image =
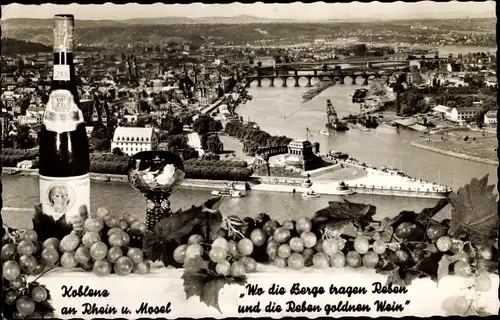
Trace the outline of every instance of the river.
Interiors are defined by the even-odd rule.
[[[267,80],[262,81],[263,87],[257,89],[255,85],[249,89],[253,99],[235,110],[245,118],[258,123],[263,130],[275,135],[286,135],[293,138],[302,139],[306,138],[306,127],[313,133],[308,138],[313,142],[318,140],[322,153],[332,149],[343,151],[357,159],[376,166],[389,165],[396,167],[413,176],[451,186],[456,190],[475,177],[479,178],[489,173],[489,182],[497,184],[497,167],[447,156],[411,147],[410,142],[419,137],[419,133],[411,131],[383,126],[369,132],[354,129],[341,133],[334,133],[329,136],[320,135],[317,131],[325,129],[326,115],[326,98],[331,100],[340,116],[356,113],[359,107],[351,102],[351,94],[362,85],[343,84],[331,87],[309,102],[302,104],[302,95],[307,90],[305,78],[300,80],[301,88],[288,87],[282,88],[278,78],[274,88],[269,88]],[[224,199],[220,210],[225,214],[235,214],[241,216],[254,216],[261,212],[266,212],[277,220],[294,219],[303,216],[312,216],[314,212],[327,206],[329,201],[341,200],[335,196],[322,196],[317,199],[303,200],[299,194],[249,191],[246,197],[238,199]],[[130,212],[143,216],[145,209],[145,200],[140,193],[125,183],[92,181],[91,186],[91,198],[93,210],[101,206],[107,206],[117,213]],[[38,178],[34,176],[7,176],[2,176],[4,207],[14,207],[31,208],[38,202]],[[374,204],[377,208],[377,217],[393,216],[403,210],[419,210],[435,204],[437,200],[363,195],[348,196],[349,201]],[[210,190],[190,189],[183,188],[175,191],[171,198],[173,210],[186,209],[193,205],[199,205],[210,198]],[[23,213],[3,212],[6,223],[16,227],[29,225],[30,215]],[[447,206],[442,215],[449,215],[451,209]]]

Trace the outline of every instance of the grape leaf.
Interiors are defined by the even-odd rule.
[[[426,208],[422,209],[420,213],[417,215],[416,220],[418,222],[426,224],[428,221],[430,219],[436,214],[449,204],[449,200],[450,199],[446,198],[444,199],[440,199],[436,205],[434,207],[430,208]]]
[[[494,314],[488,312],[485,308],[481,307],[475,310],[477,313],[477,315],[482,317],[487,316],[493,316]]]
[[[361,204],[359,203],[353,203],[346,200],[342,202],[330,201],[329,206],[316,212],[312,219],[312,224],[316,226],[318,230],[328,226],[333,229],[337,229],[346,225],[352,221],[355,225],[364,229],[369,223],[374,221],[372,217],[376,212],[376,207],[372,205]]]
[[[208,262],[197,256],[196,258],[188,260],[184,265],[185,269],[182,277],[184,285],[184,290],[187,299],[194,296],[198,296],[201,302],[205,303],[208,306],[215,307],[221,314],[222,312],[219,305],[219,298],[218,298],[220,290],[227,284],[237,284],[242,285],[246,284],[246,277],[226,277],[217,275],[212,271],[208,269]]]
[[[438,277],[438,273],[439,263],[444,253],[440,252],[433,253],[429,252],[426,252],[426,255],[411,269],[416,270],[417,270],[431,277],[432,280],[436,281]]]
[[[498,215],[498,207],[496,197],[493,193],[494,185],[487,186],[488,174],[481,179],[472,178],[471,183],[461,188],[455,194],[454,192],[449,195],[450,202],[453,206],[450,230],[448,231],[450,235],[455,235],[466,234],[471,242],[476,245],[487,244],[492,244],[493,240],[497,237],[497,229],[499,220]]]

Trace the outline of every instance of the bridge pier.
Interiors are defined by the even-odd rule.
[[[261,87],[262,85],[261,80],[262,80],[259,76],[258,81],[257,87]]]
[[[342,84],[346,83],[344,81],[345,77],[340,77],[340,82],[338,83]]]
[[[356,83],[356,76],[353,76],[351,84],[355,85]]]
[[[300,87],[299,82],[299,78],[297,75],[295,78],[294,76],[295,82],[294,87]]]
[[[270,77],[270,82],[269,87],[274,87],[274,81],[275,77]]]
[[[313,73],[316,77],[317,75],[317,70],[314,70]]]
[[[368,77],[365,77],[364,80],[363,85],[368,85]]]
[[[282,81],[283,79],[282,83],[282,87],[287,87],[287,77],[282,77]]]
[[[308,78],[307,76],[308,81],[306,87],[312,87],[312,82],[311,84],[312,78],[310,75]]]
[[[298,71],[296,70],[295,69],[294,74],[297,78],[298,74]]]

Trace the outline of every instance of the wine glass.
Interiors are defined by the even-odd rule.
[[[146,224],[149,230],[152,230],[157,222],[164,217],[169,216],[171,213],[169,197],[174,190],[183,182],[185,176],[183,162],[181,158],[175,154],[167,151],[144,151],[135,154],[129,161],[128,170],[128,180],[131,186],[143,193],[146,198]]]

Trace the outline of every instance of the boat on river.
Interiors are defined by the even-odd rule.
[[[328,154],[330,156],[337,159],[348,159],[349,157],[347,153],[339,152],[341,151],[330,150]]]
[[[348,126],[344,123],[340,121],[338,117],[335,109],[330,99],[327,99],[327,122],[326,126],[333,129],[337,131],[344,131],[349,130]]]
[[[329,136],[331,134],[326,130],[320,130],[319,132],[320,134]]]
[[[243,194],[240,192],[241,191],[224,189],[225,190],[215,190],[211,192],[212,195],[217,196],[225,196],[233,198],[239,198],[243,197]]]
[[[321,196],[313,190],[309,190],[306,192],[302,193],[302,198],[306,199],[313,198],[318,198]]]
[[[337,195],[351,195],[356,193],[356,192],[352,190],[342,181],[341,181],[335,186],[334,187],[334,191],[330,194]]]

